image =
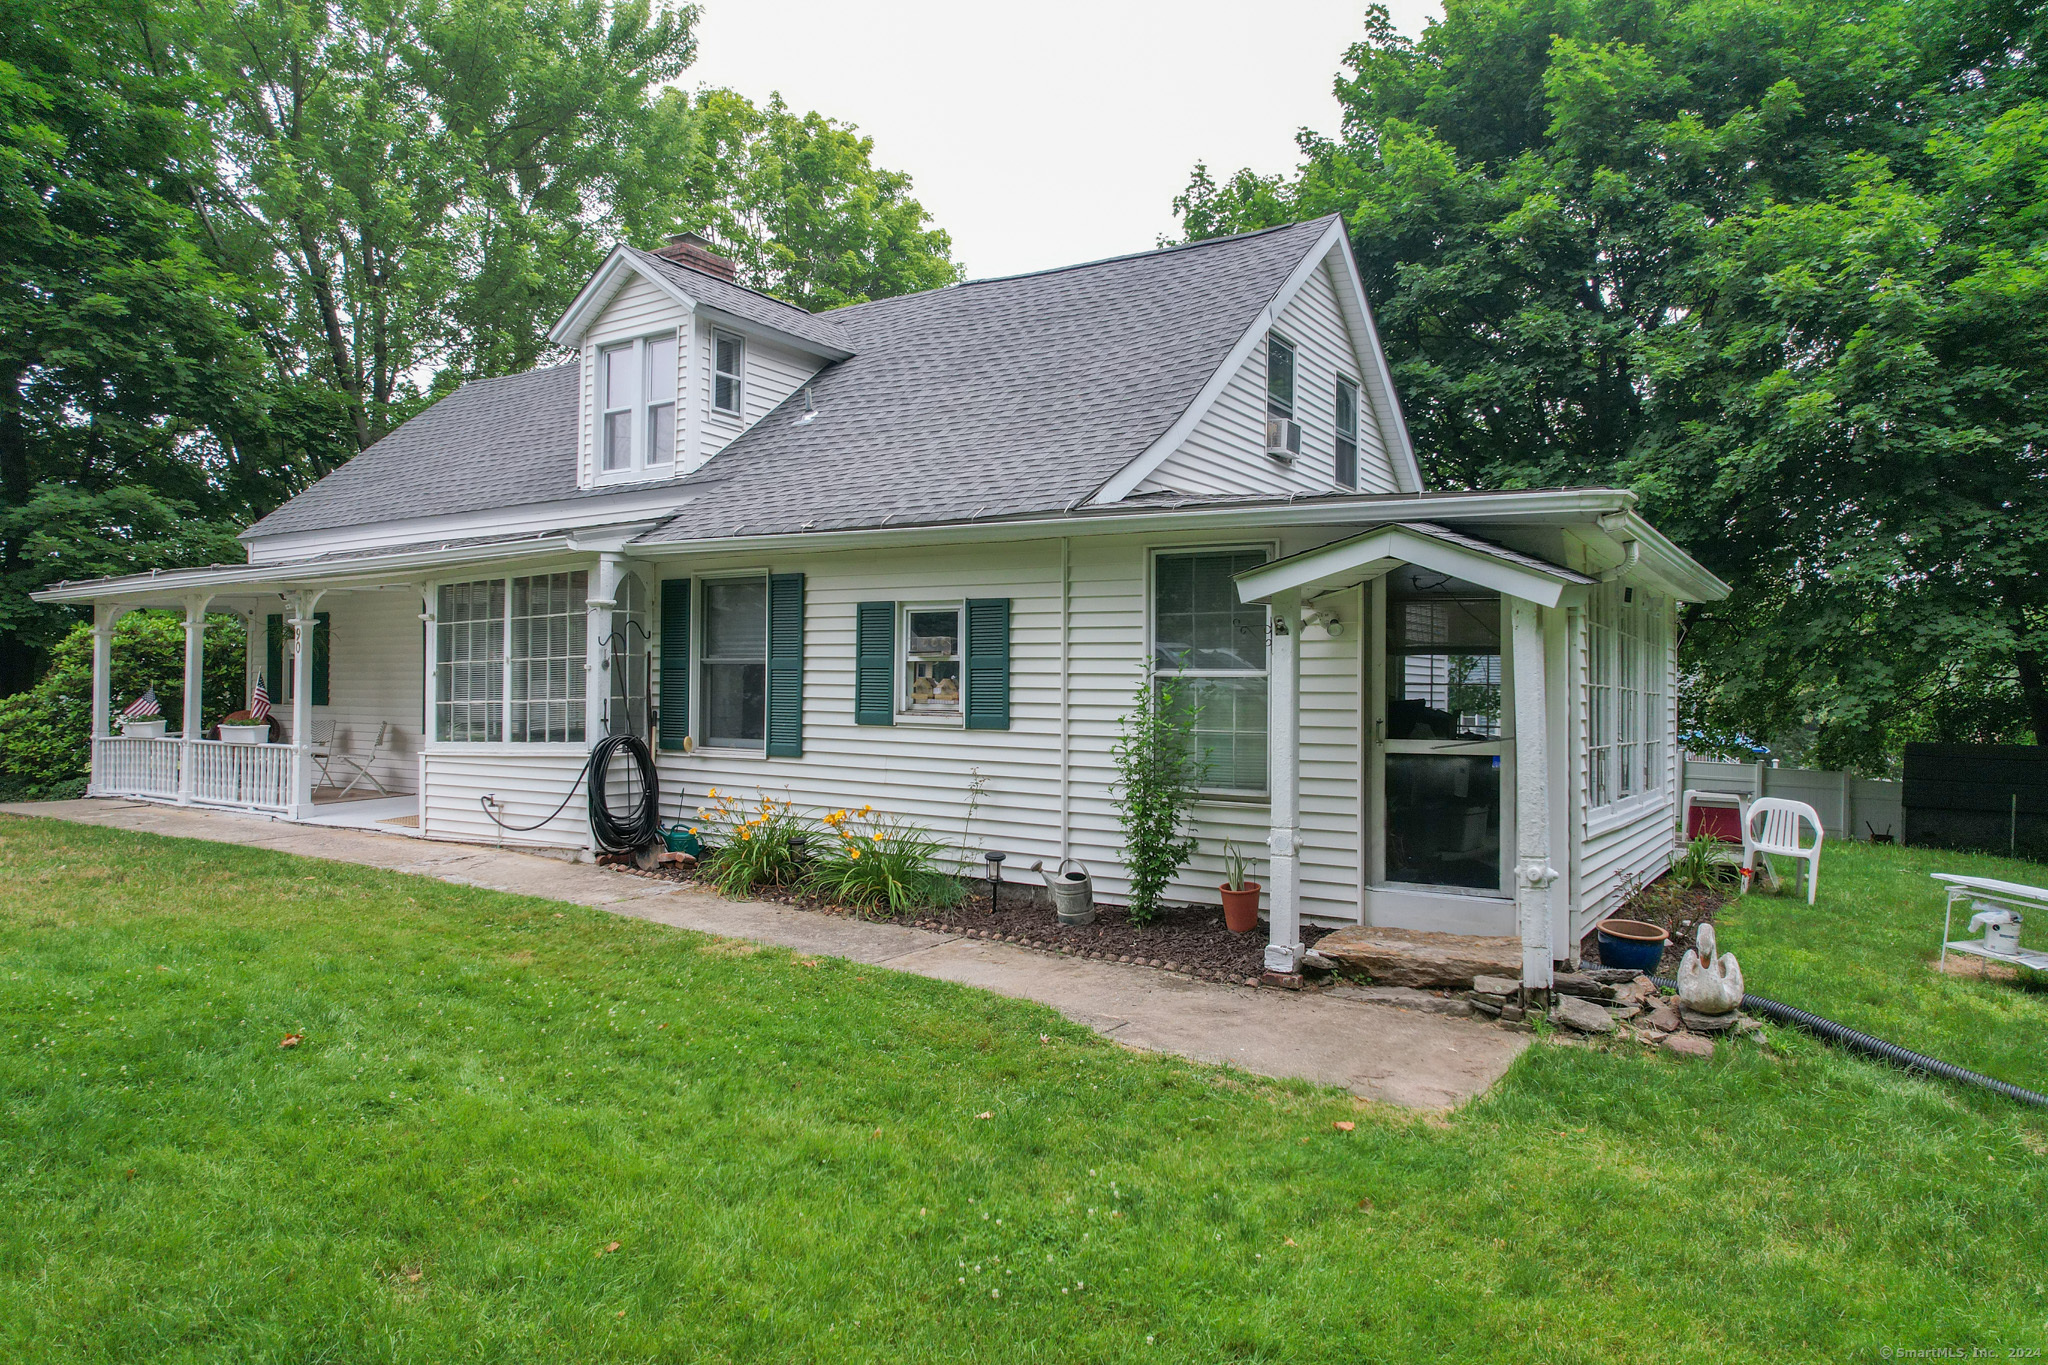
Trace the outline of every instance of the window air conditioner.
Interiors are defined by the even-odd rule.
[[[1267,420],[1266,453],[1271,457],[1284,461],[1290,462],[1299,454],[1301,446],[1301,429],[1298,423],[1291,419],[1274,417]]]

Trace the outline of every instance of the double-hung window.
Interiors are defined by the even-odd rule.
[[[1597,809],[1665,788],[1666,661],[1664,604],[1642,588],[1607,583],[1590,594],[1586,611],[1586,666],[1585,707],[1588,742],[1587,803]]]
[[[675,455],[678,348],[676,333],[671,332],[599,349],[597,387],[599,401],[598,434],[601,469],[608,474],[664,470],[673,465]]]
[[[582,742],[585,736],[586,614],[588,572],[576,571],[445,584],[438,589],[436,608],[434,738],[443,742]]]
[[[1269,334],[1267,342],[1267,367],[1269,446],[1273,438],[1270,429],[1282,419],[1289,424],[1284,427],[1285,449],[1298,456],[1300,450],[1300,427],[1295,423],[1296,353],[1294,346],[1277,335]]]
[[[713,407],[716,412],[737,417],[744,412],[745,342],[740,336],[718,330],[714,335],[714,362]]]
[[[1336,381],[1335,412],[1334,480],[1340,487],[1356,489],[1358,480],[1358,446],[1359,390],[1353,381],[1341,377]]]
[[[702,688],[702,744],[717,748],[761,750],[765,748],[768,633],[768,584],[765,577],[705,581],[702,588],[703,624],[701,672]]]
[[[1155,558],[1152,635],[1155,666],[1194,719],[1194,746],[1203,768],[1202,785],[1205,789],[1240,795],[1264,795],[1268,787],[1268,628],[1266,607],[1240,602],[1233,576],[1262,565],[1268,556],[1261,549],[1188,553],[1161,553]]]

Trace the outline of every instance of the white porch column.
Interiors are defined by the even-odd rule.
[[[586,672],[585,687],[586,741],[593,746],[609,732],[606,719],[611,696],[610,649],[609,638],[614,627],[614,613],[625,562],[623,554],[603,553],[599,558],[590,580],[586,602]]]
[[[1304,950],[1300,934],[1299,875],[1299,638],[1301,627],[1300,592],[1288,589],[1271,600],[1272,626],[1269,663],[1269,698],[1268,702],[1270,810],[1269,941],[1264,957],[1265,970],[1277,973],[1298,972]]]
[[[94,612],[90,725],[91,742],[96,750],[98,740],[111,735],[111,650],[116,623],[126,613],[124,608],[108,604],[95,604]],[[88,794],[96,794],[100,787],[101,775],[95,752],[88,784]]]
[[[185,643],[178,793],[177,799],[181,804],[189,802],[192,789],[194,758],[192,746],[199,736],[203,723],[204,645],[205,612],[212,594],[194,594],[184,598],[185,612],[184,624]]]
[[[1558,877],[1550,862],[1549,777],[1544,635],[1537,605],[1524,599],[1509,597],[1513,679],[1516,838],[1515,891],[1523,960],[1522,983],[1525,990],[1548,990],[1552,984],[1551,887]]]
[[[314,636],[318,623],[315,609],[324,590],[303,591],[294,596],[290,621],[293,680],[291,739],[293,747],[293,791],[291,814],[293,819],[307,819],[313,814],[314,766],[310,755]]]

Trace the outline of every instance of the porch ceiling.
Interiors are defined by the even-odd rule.
[[[1402,523],[1378,527],[1353,537],[1269,563],[1236,577],[1241,599],[1247,603],[1266,603],[1289,591],[1307,598],[1368,582],[1403,564],[1417,564],[1547,608],[1557,605],[1566,586],[1591,584],[1596,580],[1569,569],[1430,523]]]

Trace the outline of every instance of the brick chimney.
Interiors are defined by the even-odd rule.
[[[653,254],[728,281],[736,281],[736,263],[711,251],[709,240],[698,234],[686,232],[669,236],[664,246],[654,249]]]

